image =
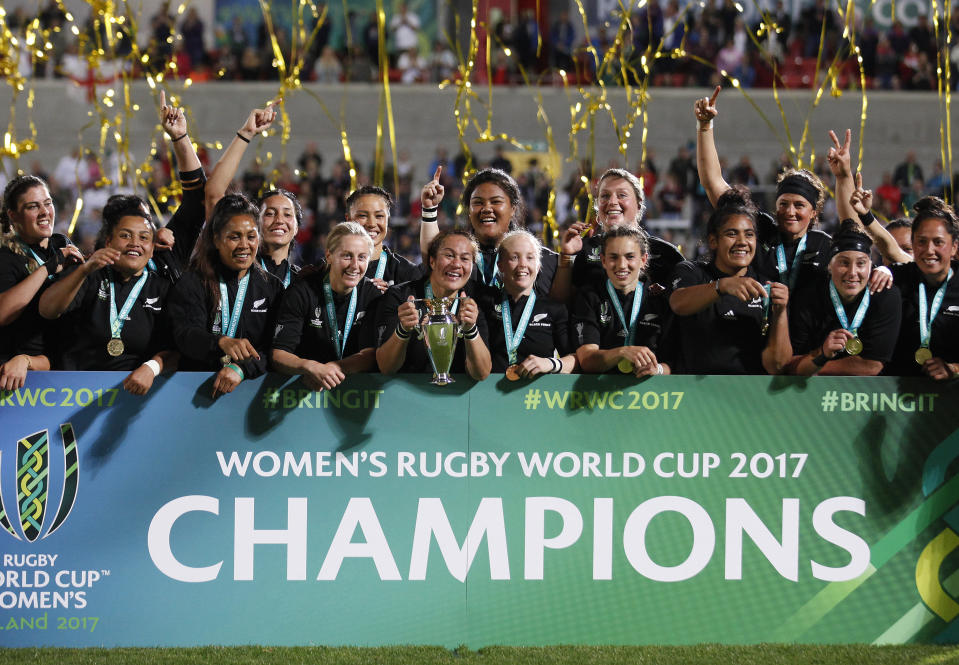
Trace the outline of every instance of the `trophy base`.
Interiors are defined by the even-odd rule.
[[[454,379],[447,373],[434,373],[431,383],[435,385],[444,386],[453,383]]]

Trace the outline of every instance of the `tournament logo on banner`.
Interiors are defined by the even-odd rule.
[[[13,526],[3,500],[4,477],[5,469],[0,456],[0,526],[18,540],[36,541],[40,536],[47,512],[51,469],[49,461],[49,431],[45,429],[21,438],[17,443],[16,471],[15,475],[17,492],[17,510],[15,522],[20,525],[20,534]],[[68,423],[60,425],[60,434],[63,444],[64,467],[63,488],[57,513],[43,539],[52,534],[65,522],[75,504],[79,477],[79,463],[76,436],[72,425]]]

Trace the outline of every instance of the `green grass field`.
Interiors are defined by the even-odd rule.
[[[491,647],[472,652],[464,647],[452,651],[438,647],[403,646],[374,648],[333,647],[212,647],[184,649],[0,649],[0,665],[100,665],[104,664],[157,665],[203,664],[218,665],[272,664],[281,665],[315,664],[320,665],[396,664],[401,665],[683,665],[905,665],[932,665],[959,664],[959,647],[916,645],[875,647],[864,645],[823,646],[817,645],[766,645],[744,646],[697,645],[682,647],[615,647],[561,646],[537,648]]]

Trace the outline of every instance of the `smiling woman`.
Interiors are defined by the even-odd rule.
[[[244,195],[226,195],[218,201],[200,239],[189,270],[176,284],[170,305],[174,341],[182,356],[181,369],[201,371],[217,371],[212,396],[230,392],[245,378],[252,378],[265,373],[267,364],[266,352],[273,329],[273,310],[283,290],[282,282],[258,266],[256,258],[260,240],[257,222],[259,211]]]
[[[895,287],[872,294],[867,287],[871,268],[870,253],[872,246],[869,236],[861,232],[857,223],[847,219],[833,238],[831,258],[828,265],[828,274],[801,285],[795,292],[789,318],[790,338],[795,354],[789,365],[790,373],[805,375],[877,375],[891,358],[900,324],[901,310],[899,290]]]
[[[344,222],[334,227],[327,238],[326,271],[313,272],[286,291],[278,310],[276,330],[271,352],[272,364],[276,370],[289,375],[303,374],[306,385],[315,390],[333,389],[350,374],[372,370],[375,364],[373,325],[375,303],[381,292],[365,275],[374,245],[366,229],[354,222]]]
[[[789,294],[787,287],[779,283],[762,284],[751,264],[756,250],[756,222],[757,210],[745,188],[736,186],[721,195],[707,226],[707,240],[714,257],[707,262],[682,262],[674,271],[670,306],[678,318],[681,349],[678,364],[681,372],[700,374],[746,374],[779,373],[791,357],[786,310]]]
[[[59,319],[59,357],[54,359],[55,369],[74,370],[132,371],[123,384],[133,394],[146,394],[158,373],[175,367],[176,354],[172,349],[167,312],[167,299],[170,283],[146,267],[153,255],[156,228],[143,200],[137,196],[117,195],[109,199],[103,210],[103,223],[100,234],[104,244],[85,263],[67,271],[42,294],[39,303],[39,313],[46,319]]]
[[[61,271],[66,263],[79,263],[83,261],[81,253],[65,236],[54,233],[55,208],[45,181],[36,176],[26,175],[11,179],[4,190],[0,220],[2,227],[0,238],[0,390],[13,390],[23,386],[28,369],[50,369],[49,357],[44,352],[43,323],[36,311],[36,299],[45,282]]]
[[[366,230],[373,244],[373,248],[366,271],[366,276],[373,280],[382,293],[390,286],[412,280],[422,276],[424,267],[415,265],[407,259],[391,251],[384,243],[388,233],[390,214],[393,207],[393,201],[389,192],[379,186],[367,185],[352,192],[346,199],[347,219],[358,224]]]
[[[457,298],[451,310],[462,329],[463,344],[457,344],[450,373],[467,373],[477,381],[487,377],[491,370],[491,359],[487,344],[488,334],[486,319],[471,295],[477,286],[470,279],[478,248],[476,242],[470,234],[462,230],[449,230],[439,234],[431,242],[428,251],[429,273],[423,278],[391,287],[383,297],[377,313],[376,328],[378,342],[376,361],[381,372],[389,374],[399,372],[421,373],[433,371],[423,343],[411,337],[425,314],[413,301],[425,298]]]

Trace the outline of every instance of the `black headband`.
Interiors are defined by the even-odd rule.
[[[796,175],[791,175],[783,179],[777,186],[777,198],[781,195],[786,193],[797,194],[807,200],[815,210],[819,197],[819,192],[817,188],[804,177]]]
[[[833,236],[830,256],[832,257],[841,252],[848,251],[855,251],[864,253],[869,255],[872,247],[872,242],[869,236],[859,232],[850,230],[843,230]]]

